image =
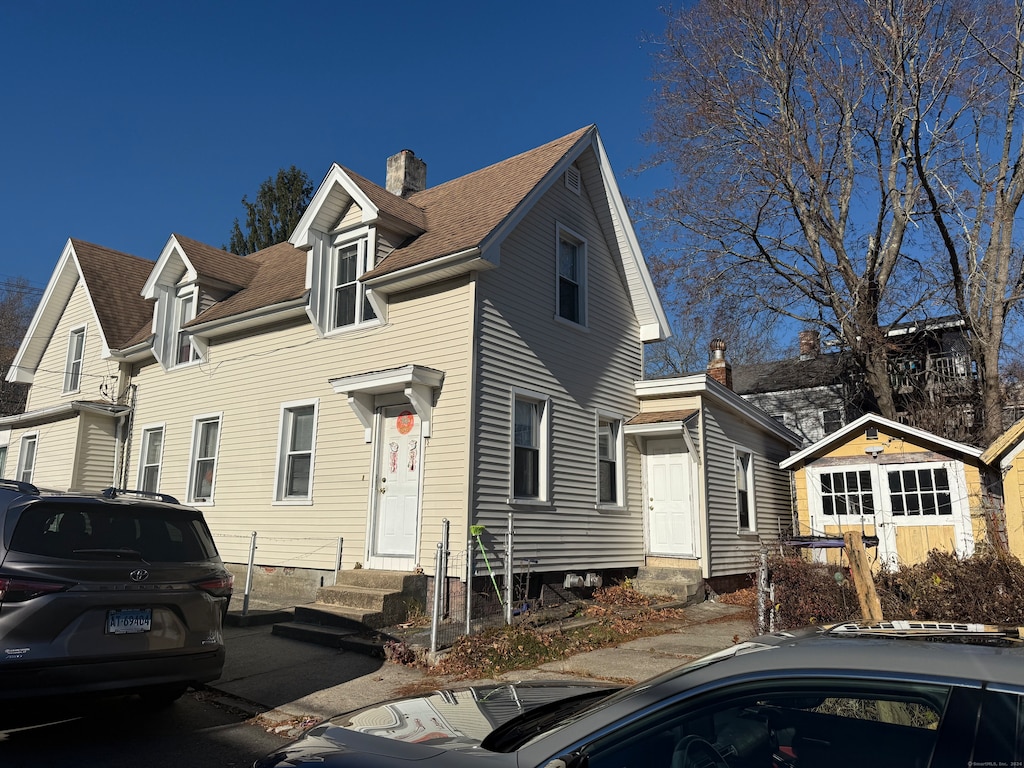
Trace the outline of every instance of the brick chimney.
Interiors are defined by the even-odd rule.
[[[732,378],[732,369],[725,357],[726,343],[723,339],[713,339],[710,344],[711,354],[707,372],[709,376],[728,388],[733,389]]]
[[[426,163],[415,155],[412,150],[405,149],[388,158],[386,173],[386,191],[402,197],[426,189]]]
[[[815,330],[803,330],[799,332],[799,346],[800,360],[809,360],[817,358],[820,353],[819,333]]]

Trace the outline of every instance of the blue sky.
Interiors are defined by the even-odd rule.
[[[598,125],[625,196],[642,198],[654,188],[651,179],[629,172],[649,153],[640,138],[649,121],[651,52],[666,22],[659,3],[645,0],[585,0],[355,3],[317,0],[291,3],[178,0],[174,3],[48,0],[0,1],[0,73],[4,103],[0,127],[0,280],[21,276],[43,289],[69,236],[155,260],[171,232],[219,246],[226,244],[234,218],[245,219],[240,200],[281,167],[298,166],[317,184],[335,161],[383,185],[386,156],[408,147],[426,161],[432,186],[539,145],[593,122]]]

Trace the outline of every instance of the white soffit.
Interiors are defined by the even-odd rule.
[[[376,406],[375,399],[377,395],[400,393],[404,394],[421,420],[424,437],[429,437],[434,391],[443,384],[444,372],[422,366],[411,364],[402,367],[358,374],[328,380],[336,393],[346,395],[350,406],[364,428],[364,440],[368,443],[372,441],[373,418]]]

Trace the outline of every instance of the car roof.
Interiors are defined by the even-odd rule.
[[[699,677],[715,678],[752,673],[769,673],[780,676],[789,673],[809,673],[826,675],[930,679],[973,684],[995,682],[1024,687],[1024,648],[1018,628],[1002,628],[989,625],[962,623],[894,621],[871,624],[847,623],[803,630],[778,632],[762,636],[699,660],[664,677],[684,677],[686,672],[704,667],[708,671]]]

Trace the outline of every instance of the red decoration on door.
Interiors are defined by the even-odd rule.
[[[400,434],[405,435],[409,433],[413,429],[415,417],[413,413],[409,411],[403,411],[396,417],[396,428]]]

